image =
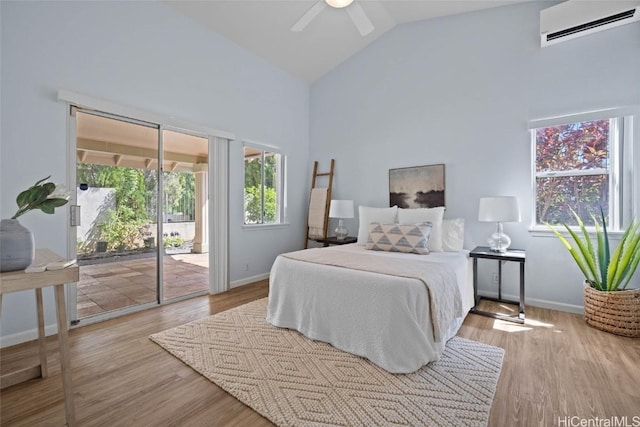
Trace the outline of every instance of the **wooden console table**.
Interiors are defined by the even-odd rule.
[[[47,367],[44,322],[42,287],[54,286],[55,294],[60,359],[65,405],[65,413],[68,426],[76,426],[75,417],[69,346],[68,345],[68,327],[64,288],[64,283],[75,282],[79,281],[79,268],[76,264],[63,269],[33,273],[26,273],[22,270],[18,271],[0,273],[0,314],[3,294],[34,289],[36,296],[38,327],[38,341],[40,361],[39,365],[22,369],[18,371],[1,376],[1,387],[3,388],[34,378],[47,377]],[[64,260],[60,256],[47,249],[37,249],[34,264],[47,263]]]

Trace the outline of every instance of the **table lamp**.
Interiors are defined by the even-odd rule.
[[[338,226],[335,230],[336,238],[342,240],[346,238],[348,234],[348,231],[344,225],[344,218],[354,218],[354,206],[352,200],[331,200],[330,208],[329,213],[329,217],[334,218],[338,218],[339,222]]]
[[[511,243],[511,239],[503,231],[503,222],[519,222],[521,219],[517,198],[512,196],[501,196],[497,197],[484,197],[480,199],[478,220],[482,222],[497,222],[497,231],[492,234],[488,240],[489,245],[491,250],[500,253],[505,253]]]

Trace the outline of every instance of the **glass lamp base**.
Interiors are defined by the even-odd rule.
[[[491,251],[502,253],[506,252],[511,243],[511,239],[505,234],[496,232],[491,235],[488,241]]]
[[[335,229],[335,233],[336,237],[338,240],[342,240],[346,238],[348,234],[348,230],[344,227],[343,220],[341,219],[340,218],[338,227]]]

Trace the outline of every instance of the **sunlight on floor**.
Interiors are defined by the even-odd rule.
[[[506,332],[520,332],[527,331],[533,329],[533,328],[511,322],[496,319],[494,322],[493,329],[500,330]]]
[[[534,327],[552,328],[555,326],[552,324],[546,323],[530,318],[526,318],[524,325],[502,320],[496,319],[493,325],[493,329],[499,330],[507,332],[521,332],[528,331],[534,329]],[[498,314],[508,315],[509,314],[503,313]]]
[[[513,307],[507,305],[501,304],[499,304],[499,306],[500,308],[508,311],[512,313],[508,314],[506,315],[508,315],[512,314],[516,312],[516,309]],[[503,314],[505,313],[500,313]]]

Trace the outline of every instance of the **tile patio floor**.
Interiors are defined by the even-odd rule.
[[[77,285],[77,315],[79,319],[135,305],[156,301],[156,258],[144,258],[89,265],[80,266],[80,280]],[[208,261],[208,254],[179,254],[163,256],[164,288],[164,296],[165,300],[207,290],[209,274]]]

